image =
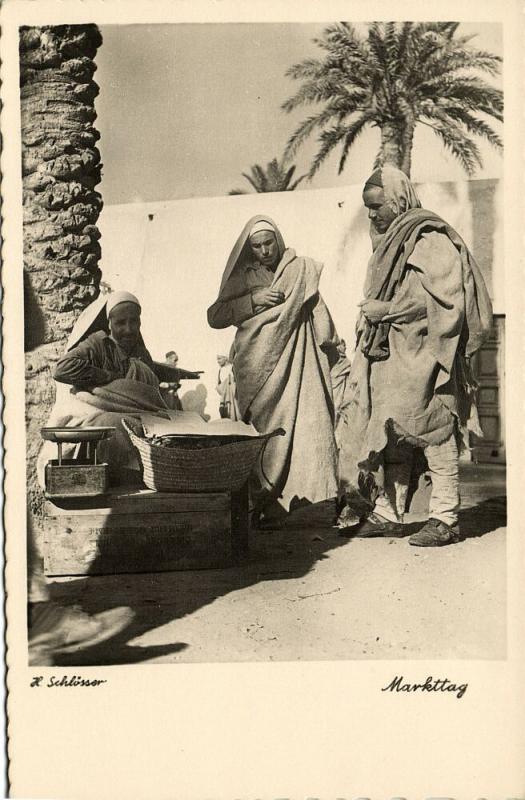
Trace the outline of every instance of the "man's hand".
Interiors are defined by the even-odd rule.
[[[278,290],[271,288],[256,289],[252,294],[252,301],[255,309],[259,309],[270,308],[280,304],[284,301],[285,297],[284,293]]]
[[[379,323],[385,315],[387,315],[391,304],[388,302],[372,299],[365,299],[358,304],[366,318],[370,323]]]

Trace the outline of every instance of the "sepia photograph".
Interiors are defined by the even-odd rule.
[[[503,113],[501,24],[333,21],[321,24],[64,25],[20,28],[28,506],[29,654],[30,664],[93,665],[203,661],[404,658],[500,658],[505,656],[505,306],[503,293],[502,186]]]
[[[362,782],[327,794],[346,758],[343,731],[353,727],[354,767],[362,749],[369,767],[378,725],[383,755],[386,740],[415,737],[401,758],[377,772],[398,777],[435,724],[452,767],[493,704],[495,733],[507,725],[513,748],[517,723],[500,699],[518,653],[516,636],[518,528],[511,487],[519,484],[517,413],[519,392],[519,290],[518,213],[522,184],[516,99],[507,86],[517,63],[510,16],[445,5],[420,17],[409,3],[363,9],[359,4],[328,3],[325,9],[282,4],[266,17],[229,6],[130,13],[113,1],[91,12],[90,3],[21,12],[8,2],[2,118],[4,223],[3,273],[8,669],[14,796],[217,798],[244,800],[308,797],[304,783],[254,785],[248,773],[226,793],[226,762],[260,744],[273,753],[282,735],[282,770],[298,779],[314,773],[315,758],[306,747],[301,768],[285,757],[321,727],[320,774],[333,774],[332,783],[308,785],[312,798],[462,798],[445,779],[414,796],[395,781],[375,794]],[[48,745],[30,755],[35,777],[22,778],[21,743],[35,742],[53,701],[57,710],[48,742],[75,754],[67,780],[63,764],[46,772]],[[156,793],[135,760],[147,737],[161,775],[170,772],[168,753],[185,767]],[[207,769],[189,774],[188,753],[217,747],[217,734],[229,757],[214,752]],[[496,796],[478,785],[485,743],[470,758],[473,797]],[[81,782],[80,748],[94,741],[85,765],[96,783]],[[518,798],[516,785],[500,781],[501,798]],[[423,764],[438,760],[425,743]],[[274,775],[260,754],[259,773]]]

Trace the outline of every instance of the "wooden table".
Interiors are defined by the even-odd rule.
[[[246,484],[240,491],[231,493],[160,493],[151,490],[119,487],[100,497],[48,500],[46,504],[46,522],[43,545],[45,574],[51,576],[96,575],[229,567],[241,562],[248,552],[249,539],[248,490]]]

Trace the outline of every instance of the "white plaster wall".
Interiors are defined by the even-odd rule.
[[[218,416],[218,401],[215,389],[217,371],[216,354],[228,352],[235,330],[213,331],[207,325],[206,310],[215,299],[226,260],[236,238],[249,217],[258,213],[268,213],[281,228],[286,245],[325,264],[320,287],[340,334],[351,348],[358,303],[361,298],[366,264],[371,252],[366,214],[361,201],[362,186],[349,186],[345,188],[185,200],[105,207],[100,218],[103,278],[114,289],[127,289],[139,295],[143,308],[142,326],[145,342],[155,358],[162,360],[166,351],[173,349],[179,353],[179,366],[206,372],[199,383],[186,383],[181,392],[184,407],[204,410],[213,418]],[[464,238],[478,260],[493,294],[497,313],[503,313],[501,190],[495,180],[429,184],[418,186],[423,205],[445,217]]]

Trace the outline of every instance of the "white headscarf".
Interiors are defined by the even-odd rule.
[[[274,226],[267,220],[260,220],[252,226],[249,235],[249,238],[259,232],[266,231],[272,231],[275,235],[276,231]]]
[[[233,248],[228,259],[222,278],[219,293],[220,299],[226,299],[227,295],[223,294],[229,279],[235,271],[243,266],[247,248],[249,237],[260,230],[269,230],[274,232],[278,246],[280,259],[286,250],[282,235],[274,221],[269,217],[265,215],[256,215],[249,220],[244,227]]]
[[[398,215],[404,213],[410,209],[415,208],[420,208],[421,204],[414,187],[410,180],[403,171],[390,164],[385,164],[381,169],[381,175],[385,199],[391,209]]]
[[[106,311],[108,318],[112,310],[119,304],[127,302],[134,304],[141,308],[139,300],[132,294],[126,291],[118,291],[108,294],[106,302]]]
[[[66,347],[66,351],[70,350],[94,332],[102,330],[108,332],[109,328],[108,322],[110,311],[122,302],[130,302],[135,304],[140,307],[140,301],[132,294],[125,291],[118,291],[107,294],[102,294],[94,301],[89,306],[85,308],[76,321],[68,340]]]

